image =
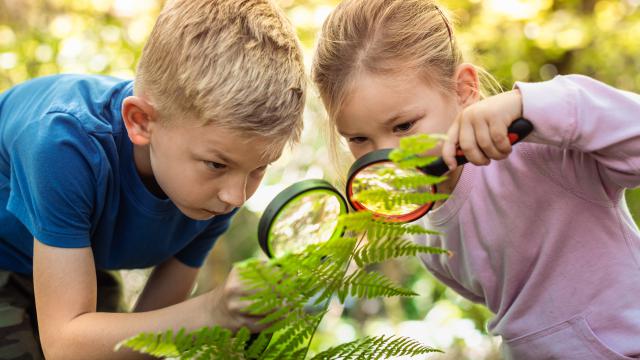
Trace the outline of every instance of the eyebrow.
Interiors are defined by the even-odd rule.
[[[209,148],[207,152],[208,154],[216,156],[218,158],[225,163],[231,165],[238,168],[239,164],[237,162],[231,159],[226,156],[221,152],[213,148]],[[279,159],[281,156],[280,155],[276,156],[270,157],[266,159],[266,163],[261,166],[268,166]]]
[[[411,114],[415,110],[411,109],[406,109],[399,111],[387,119],[383,121],[384,126],[389,126],[395,122],[400,118]],[[344,137],[348,137],[359,136],[359,135],[350,134],[347,132],[342,132],[338,130],[339,134]]]
[[[212,154],[217,157],[224,162],[231,165],[236,166],[237,166],[237,163],[229,158],[219,151],[215,149],[212,148],[207,151],[210,154]]]
[[[404,117],[408,115],[412,115],[412,113],[417,112],[415,109],[405,109],[398,112],[386,120],[385,119],[384,124],[388,126],[394,123],[400,118]]]

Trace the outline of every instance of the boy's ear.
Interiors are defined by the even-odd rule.
[[[129,136],[133,144],[140,145],[145,145],[149,144],[152,126],[155,121],[155,108],[145,99],[138,96],[130,96],[125,98],[122,105],[122,117]]]
[[[479,80],[477,71],[473,65],[468,63],[463,63],[458,66],[455,73],[454,78],[456,82],[456,92],[458,96],[458,102],[463,108],[479,100],[480,96],[479,87]]]

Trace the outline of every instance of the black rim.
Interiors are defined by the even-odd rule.
[[[320,179],[308,179],[293,184],[282,191],[269,203],[260,219],[258,229],[258,239],[260,246],[268,257],[272,257],[269,245],[269,233],[274,220],[275,220],[280,212],[289,202],[305,192],[321,189],[330,191],[335,194],[347,210],[346,201],[340,192],[327,181]]]

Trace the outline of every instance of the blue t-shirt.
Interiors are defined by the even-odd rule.
[[[129,269],[153,266],[173,257],[190,266],[200,267],[216,240],[228,227],[233,213],[204,221],[192,220],[181,213],[170,200],[158,198],[149,192],[138,175],[133,158],[133,149],[121,116],[122,99],[132,94],[133,82],[102,76],[58,75],[28,81],[0,94],[0,268],[23,273],[32,273],[33,237],[50,246],[69,248],[92,247],[96,266],[101,269]]]

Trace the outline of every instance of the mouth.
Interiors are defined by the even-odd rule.
[[[223,215],[228,213],[232,210],[218,211],[212,211],[207,209],[203,209],[201,210],[213,216]]]

